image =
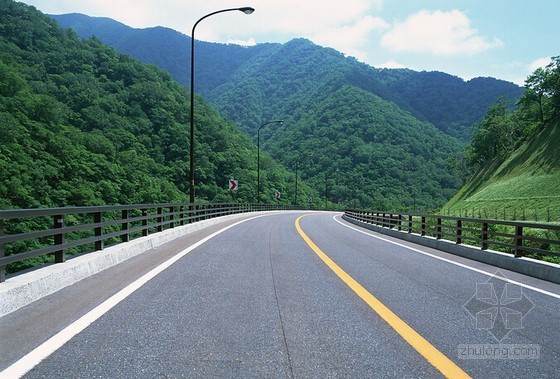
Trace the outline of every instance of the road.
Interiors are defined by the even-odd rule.
[[[160,377],[353,378],[514,377],[548,378],[558,376],[560,357],[560,286],[398,240],[353,226],[334,213],[283,212],[259,217],[244,216],[239,224],[220,224],[180,239],[85,280],[0,319],[0,377],[53,378],[153,378]],[[514,283],[498,278],[503,275]]]

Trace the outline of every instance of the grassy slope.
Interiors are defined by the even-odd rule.
[[[459,192],[444,208],[443,213],[459,214],[467,212],[470,216],[474,212],[476,216],[480,215],[488,217],[509,218],[548,221],[560,221],[560,120],[543,130],[533,138],[521,146],[503,163],[492,163],[476,175],[474,179],[465,185]]]

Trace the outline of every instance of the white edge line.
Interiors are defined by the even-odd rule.
[[[479,273],[490,277],[494,277],[507,282],[518,285],[525,288],[559,299],[560,299],[560,294],[558,294],[535,287],[516,281],[501,277],[489,272],[482,270],[445,258],[402,244],[382,237],[377,236],[349,225],[343,223],[337,219],[338,215],[333,216],[333,220],[343,226],[358,232],[384,241],[407,249],[433,258]]]
[[[0,379],[7,379],[20,378],[37,365],[61,347],[67,342],[94,322],[123,300],[156,276],[193,250],[223,232],[240,224],[267,215],[259,215],[235,223],[221,229],[190,246],[171,258],[164,262],[118,292],[84,315],[24,356],[0,373]]]

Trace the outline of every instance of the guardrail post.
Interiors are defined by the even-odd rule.
[[[125,208],[121,213],[121,218],[123,221],[121,224],[121,231],[124,232],[121,236],[121,242],[129,242],[130,238],[130,236],[128,232],[129,227],[128,216],[129,212]]]
[[[488,224],[487,222],[483,222],[482,225],[482,250],[487,250],[488,248]]]
[[[185,223],[184,218],[184,210],[185,208],[182,204],[179,208],[179,212],[180,224],[182,227]]]
[[[175,208],[176,207],[172,206],[170,208],[169,206],[170,219],[169,217],[170,222],[169,225],[170,228],[174,228],[175,224],[174,220],[175,218]]]
[[[456,244],[462,244],[462,220],[460,219],[457,220],[456,229]]]
[[[523,227],[518,225],[514,228],[516,228],[515,237],[515,245],[514,256],[517,257],[522,257],[523,255],[523,249],[522,251],[523,245]]]
[[[102,212],[95,212],[94,215],[94,224],[101,224],[102,222],[103,217],[102,216]],[[103,227],[101,226],[96,226],[94,229],[94,233],[95,237],[101,237],[103,234]],[[96,251],[103,250],[104,244],[102,239],[95,241],[95,249]]]
[[[424,236],[426,235],[426,218],[425,216],[421,216],[421,235]]]
[[[0,282],[4,282],[6,278],[6,266],[4,265],[0,265]],[[6,257],[5,256],[4,243],[0,241],[0,258]],[[0,236],[1,238],[4,234],[4,220],[0,218]]]
[[[441,217],[437,217],[436,221],[437,219],[436,225],[437,223],[436,232],[436,239],[441,239],[442,237],[442,221]]]
[[[149,234],[148,220],[147,218],[148,214],[147,209],[143,209],[141,210],[142,214],[142,236],[148,236]]]
[[[402,214],[399,214],[398,217],[398,231],[401,231],[402,229]]]
[[[53,227],[55,229],[59,229],[64,228],[64,215],[55,215],[53,218],[54,222]],[[65,253],[64,249],[54,252],[55,259],[55,263],[61,263],[65,262]],[[64,244],[64,233],[60,233],[55,235],[54,236],[54,245],[60,245]]]
[[[157,222],[157,232],[159,232],[163,231],[163,224],[162,226],[163,220],[162,214],[163,212],[163,208],[161,207],[157,207],[157,211],[158,217],[156,218]]]
[[[413,225],[413,216],[409,214],[408,217],[408,233],[412,233]]]
[[[194,207],[191,202],[190,204],[189,202],[188,210],[188,214],[187,223],[189,223],[189,224],[193,222],[192,216],[193,216]]]

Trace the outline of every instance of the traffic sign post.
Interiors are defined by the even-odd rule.
[[[237,191],[238,189],[238,180],[237,180],[232,177],[229,181],[229,191]]]

